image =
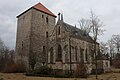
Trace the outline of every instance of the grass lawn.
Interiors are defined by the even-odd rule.
[[[0,80],[96,80],[95,77],[95,75],[90,75],[90,77],[85,79],[86,78],[81,79],[83,78],[59,78],[45,77],[38,77],[30,76],[26,76],[22,73],[0,73]],[[98,76],[99,79],[97,80],[120,80],[120,73],[118,73],[120,70],[118,71],[119,70],[115,70],[114,73],[107,73],[99,75]]]

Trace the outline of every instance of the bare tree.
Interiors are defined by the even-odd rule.
[[[89,34],[91,29],[91,23],[89,19],[85,19],[83,18],[79,20],[78,23],[80,28],[84,33],[85,34]]]
[[[105,26],[103,25],[103,21],[102,23],[99,18],[97,18],[99,17],[95,15],[92,11],[91,9],[91,17],[90,17],[92,29],[91,30],[94,42],[94,51],[95,59],[96,73],[96,80],[98,78],[97,73],[97,62],[96,57],[97,53],[96,48],[96,43],[99,35],[103,34],[103,33],[105,30],[101,28],[101,27]]]
[[[108,50],[107,43],[101,42],[100,43],[100,52],[103,54],[107,54],[108,52]]]
[[[115,49],[115,43],[114,45],[112,39],[111,39],[107,41],[107,44],[109,48],[109,51],[111,59],[115,58],[114,57]]]
[[[0,37],[0,52],[1,54],[4,49],[4,43]]]
[[[120,43],[120,35],[119,34],[117,35],[112,35],[111,41],[114,45],[115,43],[115,45],[117,49],[117,53],[119,53]]]
[[[82,19],[78,21],[80,28],[84,33],[89,35],[89,33],[91,33],[90,36],[91,35],[94,41],[94,54],[93,54],[95,57],[94,61],[95,59],[96,70],[97,68],[97,62],[96,58],[97,52],[96,48],[97,40],[99,35],[102,35],[105,30],[101,28],[104,26],[103,22],[101,22],[99,18],[97,18],[99,17],[95,15],[92,11],[91,9],[91,12],[90,19],[83,19],[82,17]],[[97,78],[97,69],[96,71],[96,80]]]

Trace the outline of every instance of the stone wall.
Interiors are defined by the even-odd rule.
[[[32,10],[30,10],[28,11],[19,17],[18,16],[17,23],[17,29],[16,44],[16,50],[15,50],[17,54],[16,56],[16,60],[20,60],[24,61],[28,63],[29,48],[30,44],[30,39],[31,25],[31,19],[32,13],[31,15]]]

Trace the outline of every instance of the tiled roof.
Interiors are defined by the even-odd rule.
[[[56,17],[54,14],[43,5],[40,3],[37,4],[32,7],[34,8],[41,11],[46,13],[52,16]]]
[[[33,6],[19,15],[16,17],[18,17],[25,13],[32,8],[33,8],[40,11],[50,15],[54,17],[56,17],[56,15],[55,15],[43,5],[41,3],[37,3],[37,4]]]
[[[93,43],[94,42],[93,39],[88,35],[90,34],[85,34],[84,31],[80,30],[82,29],[77,28],[74,26],[68,24],[64,22],[63,21],[63,26],[64,26],[66,31],[70,32],[71,37],[77,38],[80,39]]]

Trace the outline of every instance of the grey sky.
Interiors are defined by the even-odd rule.
[[[17,21],[16,16],[32,6],[39,2],[40,2],[50,10],[51,10],[56,16],[58,12],[63,12],[64,16],[64,21],[73,25],[78,24],[78,20],[82,18],[89,18],[90,14],[90,9],[92,9],[95,14],[98,15],[102,22],[104,22],[105,26],[104,29],[106,29],[104,35],[100,36],[100,41],[106,41],[110,38],[112,34],[120,34],[119,29],[120,29],[119,25],[120,27],[120,1],[118,0],[73,0],[75,1],[71,0],[4,0],[0,2],[0,37],[2,38],[6,45],[7,45],[11,48],[13,48],[15,47],[16,37]]]

